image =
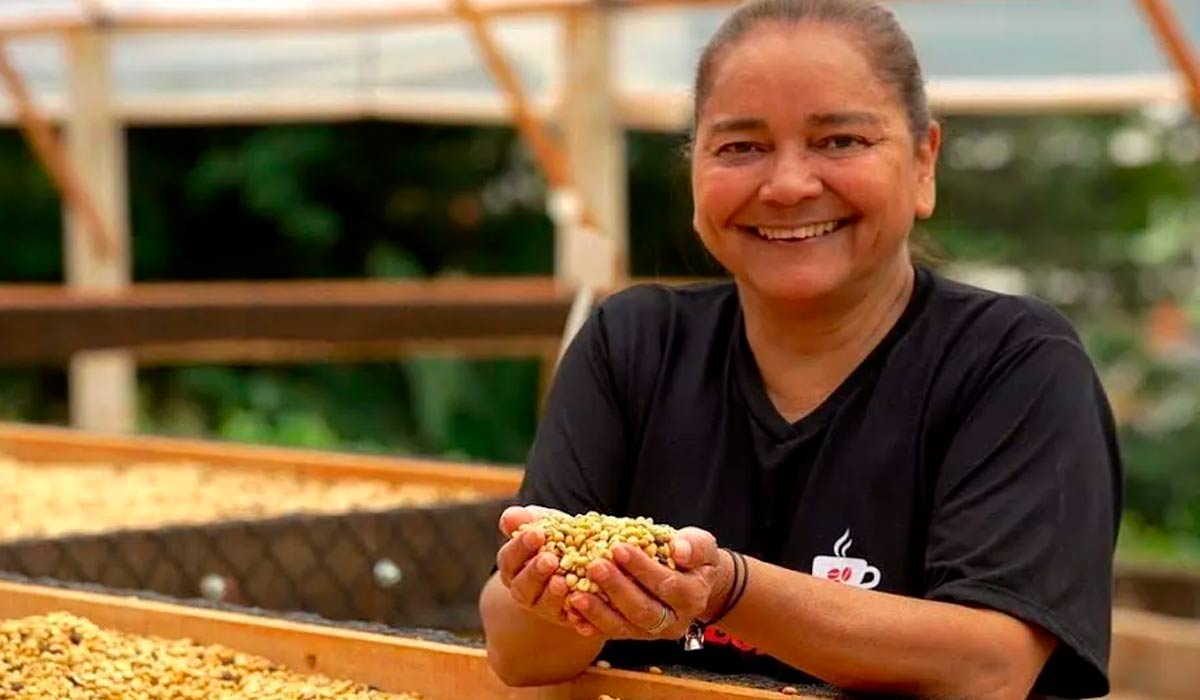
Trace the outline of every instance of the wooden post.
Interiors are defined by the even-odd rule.
[[[571,182],[580,190],[575,196],[590,208],[595,226],[587,226],[586,217],[560,217],[559,221],[583,221],[582,225],[560,224],[556,233],[556,274],[564,283],[611,289],[628,278],[628,245],[627,174],[624,135],[617,108],[611,53],[612,13],[603,7],[591,7],[566,13],[563,52],[565,72],[562,82],[564,94],[561,121]],[[567,203],[564,208],[576,207],[576,203]]]
[[[73,288],[110,291],[127,286],[131,277],[126,158],[123,128],[115,114],[108,36],[90,29],[69,32],[66,44],[68,48],[70,112],[65,122],[68,158],[91,194],[110,239],[106,251],[96,250],[79,215],[68,209],[65,215],[64,246],[66,283]],[[136,367],[128,352],[119,351],[98,351],[77,354],[70,360],[70,399],[71,423],[77,427],[110,432],[132,432],[136,421]]]

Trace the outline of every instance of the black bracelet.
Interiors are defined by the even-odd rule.
[[[729,594],[719,611],[709,620],[702,623],[707,627],[715,624],[725,617],[741,599],[748,581],[748,566],[743,555],[737,552],[722,548],[730,555],[734,570],[734,579],[731,585]]]
[[[744,555],[737,552],[732,552],[741,563],[742,575],[739,588],[729,601],[727,602],[726,609],[722,615],[726,615],[736,607],[742,598],[748,585],[749,577],[749,569],[748,564]]]
[[[684,649],[688,651],[696,651],[702,649],[705,632],[708,627],[714,625],[726,616],[740,601],[747,587],[749,575],[748,565],[744,555],[728,549],[721,548],[729,554],[734,570],[734,579],[730,586],[729,594],[717,614],[708,621],[693,620],[689,626],[682,640]]]

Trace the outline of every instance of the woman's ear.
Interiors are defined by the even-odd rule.
[[[942,141],[942,133],[940,125],[936,122],[931,122],[925,136],[917,145],[915,156],[916,162],[915,175],[916,173],[915,212],[918,219],[925,219],[931,217],[936,206],[936,165]]]

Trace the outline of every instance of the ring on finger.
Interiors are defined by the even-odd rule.
[[[648,635],[656,635],[660,633],[670,625],[672,615],[670,610],[665,604],[662,608],[662,615],[659,621],[652,627],[645,630]]]

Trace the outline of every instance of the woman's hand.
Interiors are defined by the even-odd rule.
[[[508,589],[514,602],[523,609],[543,619],[562,625],[571,625],[564,604],[568,589],[564,576],[555,575],[559,562],[555,554],[538,552],[545,542],[545,534],[535,529],[520,533],[516,538],[511,536],[519,527],[548,514],[559,514],[556,510],[535,506],[514,506],[506,509],[500,517],[500,529],[505,536],[510,538],[499,550],[496,558],[501,583]]]
[[[697,528],[684,528],[671,542],[672,556],[678,568],[673,570],[659,563],[637,547],[622,543],[613,547],[613,561],[602,560],[590,563],[587,576],[599,585],[609,599],[608,604],[592,593],[572,593],[567,600],[571,607],[583,619],[573,622],[578,632],[588,636],[601,635],[607,638],[662,639],[677,639],[683,636],[691,622],[696,619],[710,619],[728,595],[732,577],[732,563],[729,556],[721,553],[713,535]]]

